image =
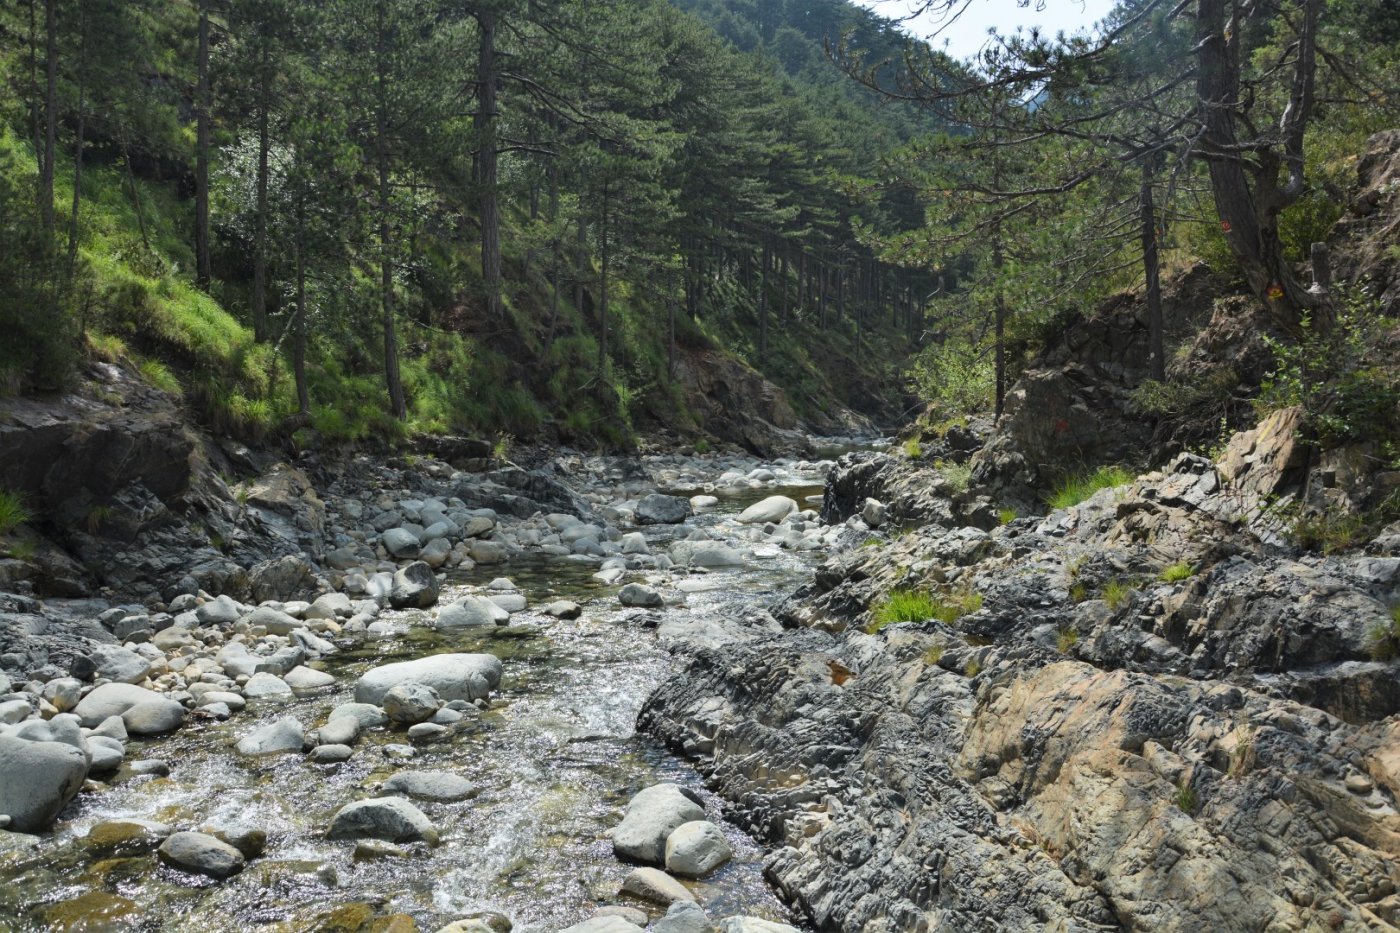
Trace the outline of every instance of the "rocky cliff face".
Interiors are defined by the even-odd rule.
[[[1389,527],[1366,551],[1326,556],[1299,553],[1283,541],[1275,503],[1298,490],[1302,477],[1295,412],[1284,412],[1233,442],[1218,463],[1182,454],[1165,468],[1047,516],[976,528],[963,517],[973,499],[950,491],[938,471],[898,458],[846,457],[827,487],[828,516],[850,525],[849,547],[826,562],[812,583],[773,609],[786,632],[751,631],[731,643],[694,652],[682,674],[656,691],[641,725],[690,755],[753,831],[776,846],[769,875],[821,930],[1267,930],[1388,929],[1400,923],[1400,815],[1396,808],[1400,691],[1391,609],[1400,604],[1400,527]],[[851,508],[869,495],[920,526],[894,535],[869,529]],[[878,613],[894,589],[928,596],[931,602],[908,621],[880,626]]]

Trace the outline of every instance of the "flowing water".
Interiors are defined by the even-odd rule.
[[[512,617],[512,625],[483,636],[442,635],[425,626],[423,613],[384,613],[398,634],[356,643],[323,665],[338,678],[335,687],[290,700],[253,702],[226,724],[193,722],[169,738],[129,743],[128,759],[158,758],[171,763],[170,777],[134,777],[98,793],[83,793],[37,850],[0,855],[0,929],[136,929],[140,930],[351,929],[368,914],[408,914],[427,932],[473,911],[492,910],[510,915],[517,931],[552,931],[587,918],[599,904],[616,902],[619,885],[631,867],[614,858],[607,835],[632,793],[655,782],[672,780],[703,792],[710,818],[723,826],[736,855],[730,863],[691,887],[713,918],[742,914],[793,922],[761,877],[762,850],[724,821],[720,807],[694,770],[633,728],[640,705],[673,663],[640,612],[619,608],[615,588],[591,583],[594,563],[543,557],[454,576],[441,594],[442,605],[498,576],[508,576],[529,599],[531,609]],[[384,747],[406,742],[402,734],[378,729],[362,737],[349,762],[319,766],[293,754],[253,760],[237,755],[230,743],[261,725],[292,714],[312,729],[352,693],[355,678],[371,666],[449,650],[490,652],[501,658],[506,674],[490,708],[446,741],[420,746],[412,761],[391,760]],[[409,846],[407,856],[355,862],[352,843],[327,841],[321,835],[338,806],[372,794],[375,785],[399,769],[452,771],[473,780],[480,793],[463,803],[416,802],[443,835],[439,847]],[[188,829],[207,822],[251,825],[267,830],[268,849],[241,874],[223,882],[203,881],[161,866],[152,855],[97,860],[84,847],[87,830],[100,820],[151,819]],[[740,614],[777,598],[810,576],[814,556],[784,553],[740,568],[690,579],[686,606],[659,610],[669,624]],[[757,498],[782,493],[800,501],[821,491],[819,476],[786,475],[781,485],[723,496],[721,507],[690,522],[710,527]],[[552,620],[533,611],[560,597],[577,601],[585,613],[576,621]],[[677,529],[642,529],[661,548]]]

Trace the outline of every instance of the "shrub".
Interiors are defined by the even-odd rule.
[[[940,403],[956,412],[974,412],[990,409],[994,394],[994,369],[991,356],[986,346],[959,341],[951,341],[943,345],[933,344],[919,352],[912,360],[907,373],[913,391],[923,400]]]
[[[1261,414],[1294,405],[1301,406],[1318,443],[1327,449],[1355,442],[1375,442],[1393,452],[1400,439],[1400,379],[1391,362],[1395,324],[1381,314],[1378,304],[1364,295],[1348,295],[1340,302],[1334,326],[1322,333],[1305,321],[1302,339],[1293,342],[1264,338],[1274,355],[1274,369],[1262,384],[1257,406]]]
[[[1065,509],[1080,504],[1101,490],[1131,483],[1134,475],[1122,466],[1103,466],[1092,472],[1073,475],[1062,482],[1047,499],[1047,503],[1054,509]]]
[[[30,520],[31,516],[24,503],[24,499],[20,494],[0,489],[0,534],[7,533]]]
[[[1159,577],[1161,582],[1170,583],[1181,582],[1194,576],[1195,570],[1191,565],[1185,562],[1178,562],[1164,568]]]

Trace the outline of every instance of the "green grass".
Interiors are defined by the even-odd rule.
[[[1111,488],[1131,483],[1134,477],[1131,472],[1120,466],[1106,466],[1089,473],[1079,474],[1066,478],[1047,498],[1047,502],[1052,509],[1063,509],[1078,505],[1103,489]]]
[[[1177,787],[1174,801],[1180,810],[1189,815],[1194,815],[1198,808],[1198,799],[1195,789],[1184,777]]]
[[[1132,593],[1132,588],[1128,583],[1116,579],[1108,582],[1102,590],[1101,597],[1112,610],[1116,611],[1128,604]]]
[[[923,451],[921,441],[916,437],[912,437],[905,440],[903,444],[903,450],[906,456],[912,459],[916,459],[922,456]]]
[[[998,519],[1002,525],[1007,525],[1015,521],[1019,516],[1016,509],[1007,507],[998,511]]]
[[[30,520],[31,514],[25,506],[22,495],[0,488],[0,534],[5,534]]]
[[[1368,628],[1366,634],[1367,649],[1373,659],[1379,661],[1391,660],[1400,655],[1400,605],[1391,608],[1389,622],[1378,622]]]
[[[876,610],[873,621],[867,630],[870,634],[874,634],[887,625],[906,622],[919,622],[934,617],[936,604],[933,596],[928,592],[900,589],[895,589],[889,593],[885,600]]]
[[[976,659],[972,659],[967,662],[964,671],[965,676],[969,678],[974,678],[982,672],[982,667]]]
[[[1195,575],[1195,569],[1187,562],[1178,562],[1164,568],[1159,577],[1160,581],[1166,583],[1174,583],[1186,580]]]
[[[937,666],[946,651],[946,646],[940,643],[931,646],[923,652],[922,657],[923,663],[928,666]]]
[[[940,460],[935,462],[935,466],[944,479],[954,491],[959,493],[964,492],[969,488],[972,468],[970,464],[956,464],[948,461]]]
[[[891,592],[875,612],[874,620],[866,630],[873,635],[887,625],[903,622],[919,622],[931,619],[951,625],[965,615],[979,611],[984,603],[981,593],[962,591],[954,593],[937,595],[928,592],[903,589],[896,589]]]
[[[1069,654],[1077,644],[1079,640],[1079,635],[1076,629],[1070,628],[1060,629],[1057,635],[1057,649],[1060,654]]]
[[[152,359],[141,360],[138,366],[138,371],[142,379],[147,385],[172,395],[179,396],[183,394],[183,389],[179,381],[170,369],[160,361]]]

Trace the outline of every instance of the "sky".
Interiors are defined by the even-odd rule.
[[[1072,32],[1081,27],[1090,27],[1109,12],[1115,3],[1110,0],[1031,0],[1028,6],[1019,6],[1016,0],[968,0],[965,11],[932,40],[934,45],[960,60],[974,56],[987,41],[989,29],[994,28],[1001,34],[1010,34],[1019,26],[1027,28],[1037,25],[1052,35],[1058,31]],[[921,7],[921,0],[855,0],[860,4],[887,18],[898,19]],[[926,13],[906,23],[906,28],[921,38],[929,38],[944,22],[937,15]]]

